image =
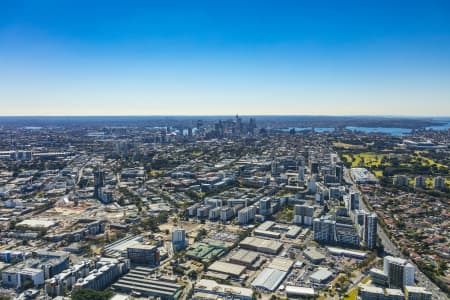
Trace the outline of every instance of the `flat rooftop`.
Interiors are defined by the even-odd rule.
[[[257,248],[267,248],[272,250],[277,251],[282,247],[282,243],[275,240],[264,239],[256,237],[246,237],[241,243],[241,245],[248,245]]]
[[[274,269],[280,270],[281,271],[288,272],[292,267],[294,263],[294,261],[290,259],[286,258],[279,257],[275,257],[269,265],[268,267]]]
[[[195,290],[198,291],[209,291],[215,294],[220,293],[218,294],[227,295],[239,295],[244,296],[250,298],[252,298],[253,294],[253,290],[248,288],[239,287],[235,286],[220,284],[215,281],[206,279],[201,279],[195,286]]]
[[[230,263],[218,261],[215,261],[208,269],[209,271],[213,271],[221,273],[229,274],[237,277],[241,275],[245,270],[245,266]]]
[[[230,258],[230,259],[243,262],[247,264],[251,264],[252,263],[257,259],[259,255],[257,252],[245,250],[243,249],[239,249],[238,251],[233,254]]]
[[[269,268],[265,268],[255,279],[252,283],[251,285],[258,288],[262,288],[271,291],[275,291],[284,279],[286,277],[287,273],[279,270]]]

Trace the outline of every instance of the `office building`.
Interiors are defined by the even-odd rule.
[[[127,248],[127,256],[132,264],[141,265],[155,266],[159,264],[160,256],[157,246],[151,245],[136,245]]]

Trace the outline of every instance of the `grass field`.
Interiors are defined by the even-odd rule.
[[[344,297],[343,299],[346,300],[356,300],[358,295],[358,287],[356,286],[350,290]],[[366,284],[371,280],[370,276],[366,276],[361,282],[361,283]]]
[[[434,160],[423,155],[423,154],[427,154],[427,152],[421,151],[415,151],[415,153],[422,161],[422,165],[425,166],[432,166],[436,165],[439,168],[447,168],[450,166],[445,165],[435,161]]]
[[[370,276],[366,276],[361,282],[364,284],[367,284],[371,279],[371,277]]]
[[[357,300],[358,292],[358,288],[357,286],[353,288],[344,296],[344,298],[342,299],[347,300]]]
[[[164,170],[151,170],[150,172],[150,176],[153,177],[160,175],[164,173]]]
[[[352,164],[352,167],[357,167],[361,165],[365,167],[377,167],[381,166],[383,157],[386,155],[382,154],[378,154],[371,152],[363,152],[365,153],[353,154],[343,154],[343,157],[347,162]]]
[[[379,177],[379,178],[383,176],[383,171],[379,170],[375,170],[377,171],[374,171],[374,175],[377,177]]]

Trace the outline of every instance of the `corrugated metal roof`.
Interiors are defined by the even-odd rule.
[[[281,283],[284,279],[287,274],[288,273],[278,270],[269,268],[265,268],[256,278],[253,282],[252,286],[272,291],[276,290]]]

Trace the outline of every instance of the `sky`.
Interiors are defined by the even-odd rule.
[[[152,0],[143,1],[27,0],[1,0],[0,5],[0,115],[235,115],[393,115],[450,116],[450,1],[356,0],[316,1],[268,1],[222,0],[190,1]]]

